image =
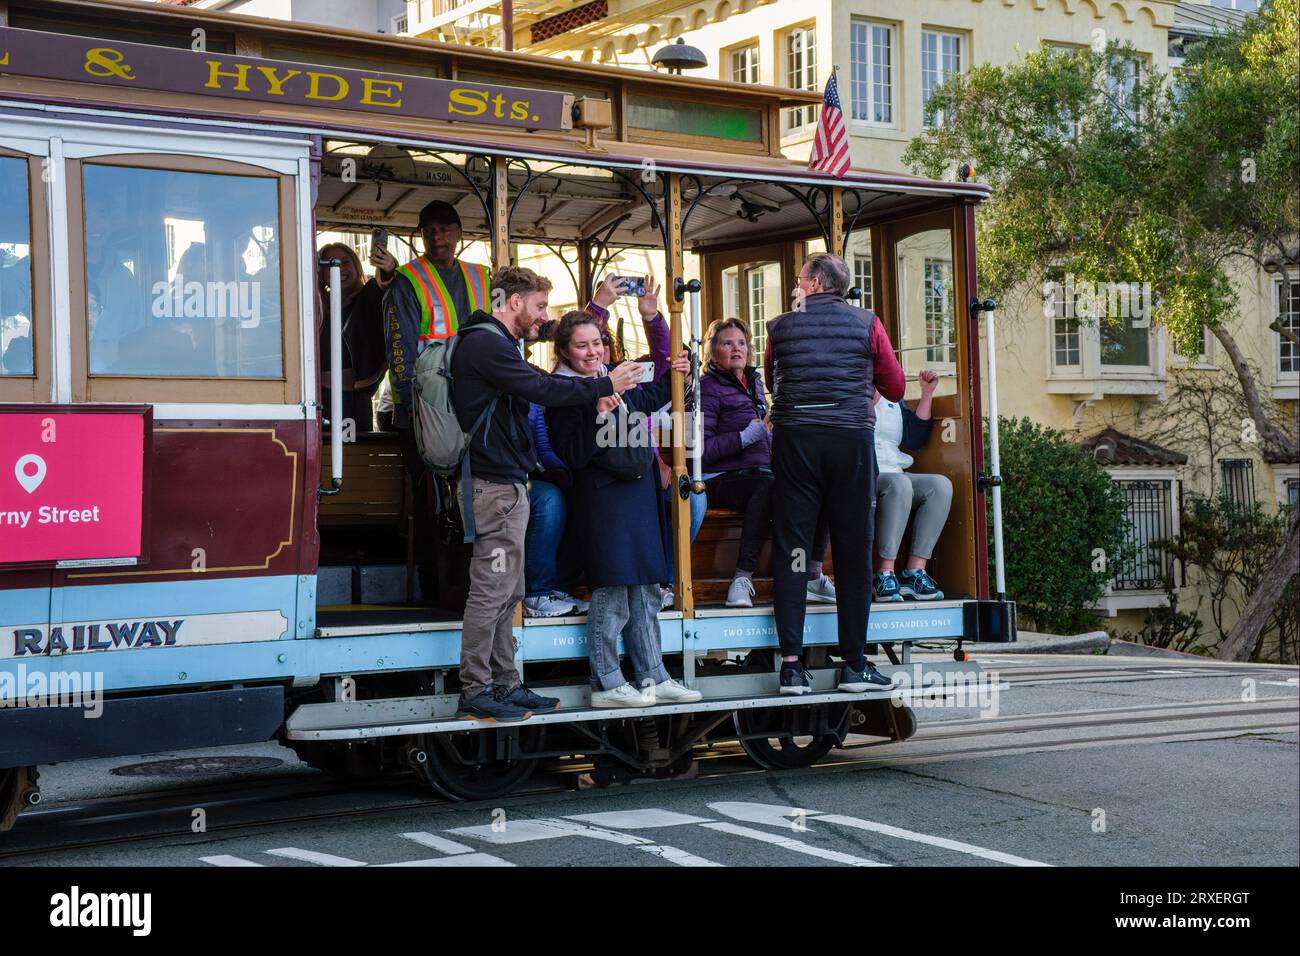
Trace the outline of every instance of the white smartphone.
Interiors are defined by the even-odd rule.
[[[648,383],[654,381],[655,367],[654,363],[652,362],[641,362],[637,363],[641,369],[641,377],[639,381],[642,383]]]

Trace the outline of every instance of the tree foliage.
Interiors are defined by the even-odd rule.
[[[1003,531],[1008,597],[1018,603],[1018,613],[1026,623],[1051,633],[1075,633],[1097,628],[1097,618],[1087,610],[1103,596],[1108,582],[1131,562],[1134,550],[1127,544],[1128,526],[1124,501],[1118,488],[1094,458],[1058,431],[1027,420],[999,418],[1003,499]]]
[[[911,142],[903,158],[915,169],[935,177],[946,177],[962,162],[973,162],[979,178],[993,188],[993,200],[982,210],[979,222],[981,291],[1003,296],[1027,280],[1039,285],[1053,269],[1093,282],[1149,282],[1157,298],[1152,318],[1165,324],[1183,354],[1198,353],[1202,326],[1223,327],[1237,315],[1238,303],[1228,269],[1235,256],[1285,258],[1295,244],[1300,200],[1300,133],[1297,0],[1274,0],[1237,30],[1195,42],[1176,78],[1145,69],[1129,91],[1123,62],[1138,55],[1129,45],[1116,43],[1069,53],[1037,50],[1011,66],[979,65],[953,78],[933,96],[928,108],[942,111],[946,122]]]

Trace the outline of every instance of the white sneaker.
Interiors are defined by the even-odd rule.
[[[525,616],[531,618],[546,618],[563,616],[575,612],[575,604],[572,599],[564,600],[557,600],[556,595],[552,594],[531,597],[526,597],[523,602]]]
[[[753,607],[753,598],[755,590],[751,579],[746,577],[734,577],[729,587],[726,600],[726,607]]]
[[[701,701],[703,695],[698,691],[690,689],[676,682],[670,678],[655,685],[653,690],[656,703],[691,703]]]
[[[817,581],[810,581],[807,586],[807,602],[836,604],[836,594],[835,587],[831,579],[823,573]]]
[[[674,591],[670,588],[661,587],[661,610],[673,609],[675,600]]]
[[[654,688],[648,686],[643,693],[627,682],[611,690],[591,691],[591,707],[596,708],[631,707],[636,708],[653,706],[656,702]]]
[[[569,603],[573,605],[574,609],[572,613],[581,615],[588,613],[590,606],[590,602],[584,601],[577,598],[562,591],[557,590],[550,593],[551,598],[563,603]]]

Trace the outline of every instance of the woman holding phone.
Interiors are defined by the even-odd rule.
[[[649,414],[669,400],[669,377],[662,373],[657,380],[586,407],[546,409],[551,446],[572,474],[570,529],[577,540],[592,593],[587,636],[593,707],[646,707],[658,703],[699,701],[703,696],[671,679],[663,665],[657,614],[661,605],[659,586],[669,575],[667,528],[654,450],[646,420]],[[552,337],[560,363],[556,374],[593,377],[604,374],[602,330],[589,312],[573,311],[562,317]],[[632,663],[635,684],[623,677],[616,647],[621,636]],[[690,369],[685,350],[668,367],[681,373]]]
[[[370,432],[375,427],[372,398],[387,368],[382,313],[382,296],[394,277],[398,262],[382,245],[373,244],[370,261],[377,271],[374,278],[367,279],[357,252],[344,243],[330,243],[318,250],[318,261],[340,259],[340,282],[342,289],[343,419],[353,419],[359,432]],[[324,316],[320,331],[321,382],[328,383],[331,359],[328,310],[330,269],[326,266],[318,266],[318,281]],[[322,404],[327,411],[331,406],[328,387],[322,383]]]

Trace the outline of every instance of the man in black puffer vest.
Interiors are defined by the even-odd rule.
[[[843,258],[820,253],[807,258],[799,275],[795,310],[781,315],[768,324],[769,378],[775,393],[772,411],[774,613],[782,657],[780,689],[783,694],[809,693],[812,683],[801,661],[807,594],[807,569],[819,514],[825,511],[830,526],[838,609],[839,653],[844,662],[837,685],[842,692],[886,691],[891,684],[864,655],[871,595],[871,541],[875,503],[874,418],[871,384],[894,402],[903,398],[905,378],[881,321],[870,311],[846,303],[850,273]]]

